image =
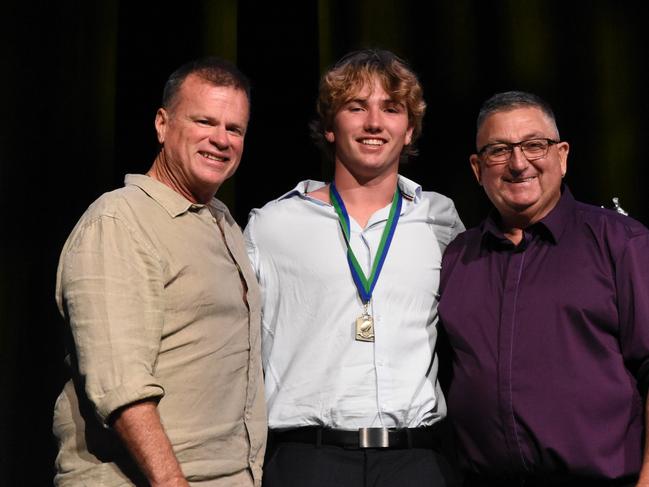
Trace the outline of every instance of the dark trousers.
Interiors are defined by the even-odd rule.
[[[408,449],[346,449],[341,447],[325,445],[320,446],[304,443],[271,443],[267,453],[263,476],[263,487],[457,487],[461,485],[454,470],[442,455],[431,449],[412,448]]]

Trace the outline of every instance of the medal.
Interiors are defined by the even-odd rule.
[[[356,319],[356,333],[355,338],[357,341],[374,342],[374,325],[372,317],[368,314],[368,306],[369,302],[367,302],[363,313],[360,317]]]
[[[402,197],[398,187],[395,192],[390,209],[388,219],[379,244],[376,255],[372,264],[370,276],[366,277],[352,250],[350,243],[350,226],[349,217],[343,201],[336,188],[333,181],[330,185],[330,198],[339,219],[340,224],[347,246],[347,260],[355,284],[364,307],[362,315],[356,319],[355,336],[356,341],[373,342],[375,333],[373,319],[368,310],[373,291],[381,271],[393,237],[401,211]]]

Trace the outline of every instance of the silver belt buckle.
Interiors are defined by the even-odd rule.
[[[358,430],[359,434],[359,448],[389,448],[389,441],[388,428],[361,428]]]

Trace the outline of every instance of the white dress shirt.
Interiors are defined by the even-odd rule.
[[[438,362],[435,354],[438,294],[441,258],[445,247],[464,227],[450,199],[437,193],[423,192],[420,186],[400,175],[398,184],[404,198],[398,224],[368,309],[374,320],[375,342],[355,341],[355,322],[364,309],[347,262],[347,248],[334,207],[305,194],[324,186],[323,182],[305,181],[283,196],[251,212],[245,235],[248,252],[262,289],[262,355],[270,429],[283,429],[314,425],[350,430],[365,427],[417,427],[431,424],[446,416],[446,406],[437,379]],[[372,214],[364,230],[350,217],[350,244],[365,274],[369,274],[389,213],[390,205]]]

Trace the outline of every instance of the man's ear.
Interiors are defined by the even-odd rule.
[[[567,171],[567,162],[569,151],[569,143],[564,141],[557,144],[557,149],[559,153],[562,177],[564,177]]]
[[[159,108],[156,114],[155,121],[155,127],[157,135],[158,141],[161,145],[164,143],[167,127],[169,120],[169,115],[167,111],[163,108]]]
[[[409,127],[406,133],[406,135],[404,143],[406,146],[410,145],[412,141],[412,137],[414,129],[414,127]]]
[[[481,174],[482,170],[479,157],[477,154],[472,154],[469,159],[470,161],[471,168],[478,183],[482,186]]]

